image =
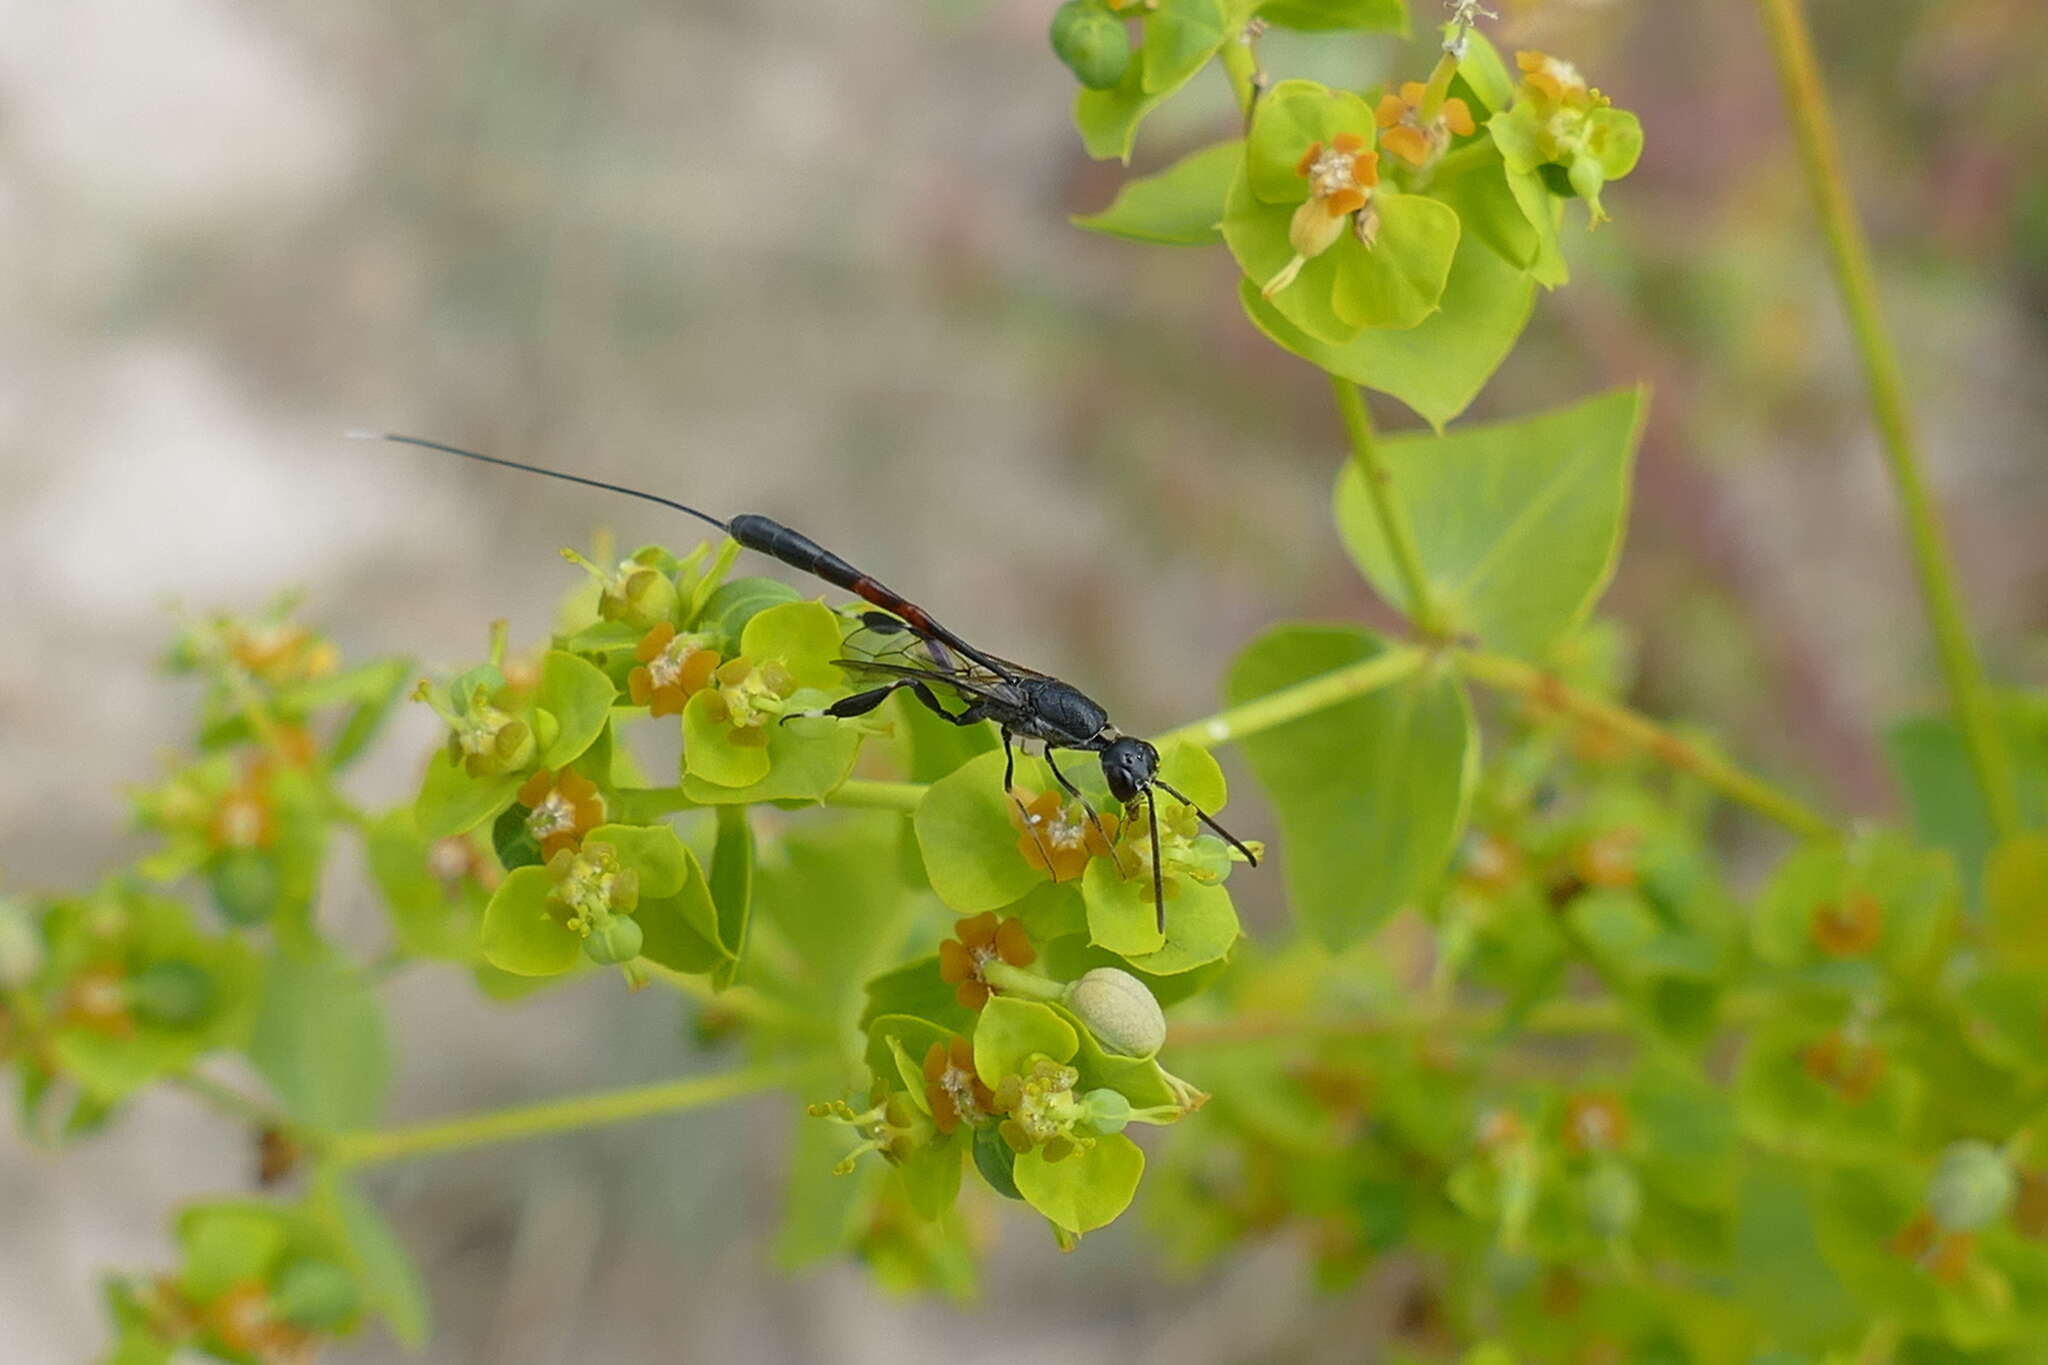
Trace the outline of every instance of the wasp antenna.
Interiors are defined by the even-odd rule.
[[[1153,784],[1162,789],[1193,811],[1199,820],[1245,856],[1249,865],[1255,868],[1258,864],[1257,855],[1243,842],[1223,827],[1198,805],[1161,779],[1155,777]]]
[[[588,477],[461,448],[428,439],[394,433],[351,428],[343,434],[350,439],[380,440],[413,446],[475,461],[612,492],[653,503],[682,512],[729,534],[730,530],[726,522],[690,505],[637,489]]]

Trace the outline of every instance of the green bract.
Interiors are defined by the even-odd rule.
[[[1419,324],[1439,306],[1459,239],[1458,214],[1435,200],[1389,189],[1380,183],[1356,215],[1371,243],[1347,226],[1326,249],[1306,260],[1292,281],[1272,291],[1268,302],[1283,318],[1315,341],[1340,347],[1368,328],[1408,329]],[[1281,81],[1259,101],[1246,143],[1245,158],[1228,196],[1223,224],[1224,238],[1249,280],[1265,289],[1288,268],[1298,251],[1290,241],[1290,226],[1311,193],[1300,167],[1314,146],[1330,147],[1342,136],[1360,138],[1369,148],[1377,132],[1372,109],[1361,97],[1305,81]]]
[[[1588,616],[1612,573],[1621,548],[1633,461],[1647,400],[1643,389],[1618,390],[1565,409],[1501,425],[1458,429],[1444,437],[1407,436],[1384,441],[1379,453],[1390,478],[1396,480],[1422,552],[1422,568],[1446,627],[1500,651],[1536,659]],[[1348,550],[1383,598],[1405,610],[1413,608],[1355,463],[1346,466],[1337,483],[1336,518]]]
[[[420,834],[432,841],[460,834],[491,820],[511,804],[524,778],[537,768],[561,769],[583,755],[602,735],[618,692],[610,679],[594,663],[555,649],[543,656],[537,688],[527,695],[501,687],[490,701],[482,683],[473,684],[466,703],[458,691],[452,704],[442,704],[430,691],[422,692],[453,725],[449,751],[431,760],[414,810]],[[476,740],[484,748],[472,752],[469,735],[505,736],[516,728],[535,736],[534,742],[508,750],[494,740]],[[478,751],[490,756],[476,762]]]
[[[683,713],[685,791],[699,801],[817,798],[844,779],[856,741],[842,726],[826,721],[800,721],[784,727],[781,718],[827,700],[827,691],[839,688],[840,676],[832,661],[840,656],[840,619],[817,602],[784,602],[751,615],[741,635],[738,655],[719,666],[714,684],[692,695]],[[770,774],[783,769],[781,780],[771,783]]]
[[[721,938],[717,909],[696,857],[668,826],[642,827],[607,824],[588,833],[577,851],[560,853],[548,866],[525,866],[508,874],[489,902],[482,926],[483,954],[492,965],[520,976],[552,976],[571,970],[583,958],[611,964],[639,955],[682,972],[707,972],[729,955]],[[632,929],[614,928],[616,920],[631,916]]]
[[[111,883],[90,897],[54,903],[42,919],[39,961],[18,989],[37,1002],[49,1029],[46,1062],[74,1082],[92,1113],[74,1113],[73,1121],[92,1121],[144,1085],[179,1070],[210,1049],[241,1045],[249,1036],[259,978],[256,956],[239,941],[202,935],[183,904]],[[33,1057],[22,1063],[42,1069]]]

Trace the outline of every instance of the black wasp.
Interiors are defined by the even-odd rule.
[[[1052,759],[1055,749],[1097,754],[1111,796],[1126,806],[1144,796],[1149,824],[1157,923],[1164,930],[1165,910],[1154,791],[1162,791],[1188,806],[1198,818],[1257,866],[1256,853],[1158,775],[1159,753],[1149,741],[1119,732],[1103,707],[1068,683],[978,649],[915,604],[808,537],[765,516],[744,513],[723,521],[687,504],[623,486],[409,436],[386,433],[350,433],[369,439],[383,439],[630,496],[680,511],[720,530],[739,544],[852,593],[881,610],[862,614],[863,628],[882,637],[909,637],[894,663],[877,658],[847,658],[836,662],[847,671],[887,680],[806,715],[851,718],[873,711],[895,691],[907,689],[920,704],[956,726],[993,722],[1001,733],[1005,755],[1004,792],[1012,792],[1015,740],[1039,741],[1054,777],[1068,794],[1082,801],[1098,831],[1107,835],[1085,797]],[[932,687],[944,686],[964,704],[960,711],[949,711]]]

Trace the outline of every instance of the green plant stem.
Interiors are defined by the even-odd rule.
[[[757,1065],[718,1075],[698,1076],[377,1131],[337,1134],[328,1145],[328,1156],[340,1166],[361,1166],[556,1134],[715,1105],[772,1089],[795,1078],[799,1069],[788,1063]]]
[[[1969,630],[1942,522],[1928,490],[1897,353],[1883,320],[1868,249],[1843,174],[1833,119],[1819,74],[1810,33],[1799,0],[1758,0],[1865,378],[1884,453],[1900,499],[1915,563],[1958,723],[1996,830],[2008,837],[2021,825],[2011,760],[1999,733],[1991,695]]]
[[[1248,129],[1258,91],[1258,67],[1256,57],[1249,42],[1240,35],[1227,39],[1220,50],[1221,64]]]
[[[1696,745],[1634,711],[1570,688],[1555,676],[1516,658],[1463,650],[1457,655],[1462,669],[1470,677],[1497,690],[1520,696],[1606,731],[1641,748],[1673,768],[1694,775],[1728,797],[1810,839],[1832,839],[1841,837],[1833,823],[1810,807],[1713,752]]]
[[[891,810],[910,812],[915,810],[927,790],[926,784],[918,783],[849,779],[822,798],[826,804],[854,808]]]
[[[1358,386],[1334,374],[1328,376],[1330,387],[1343,421],[1352,452],[1403,585],[1407,613],[1418,634],[1427,639],[1441,639],[1445,632],[1424,573],[1406,510],[1392,489],[1390,476],[1378,456],[1377,443],[1363,395]]]
[[[1397,646],[1369,659],[1305,680],[1156,736],[1159,745],[1184,740],[1212,746],[1235,741],[1284,724],[1405,679],[1421,669],[1430,653],[1419,647]]]

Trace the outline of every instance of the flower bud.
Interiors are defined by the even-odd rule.
[[[1928,1186],[1927,1208],[1936,1223],[1946,1232],[1957,1233],[1975,1231],[2003,1217],[2013,1202],[2016,1183],[2011,1166],[1997,1150],[1983,1141],[1966,1140],[1953,1143],[1943,1152]]]
[[[630,918],[614,916],[603,925],[593,930],[583,941],[584,951],[591,960],[601,965],[613,965],[630,961],[639,955],[644,939],[644,934],[640,926]]]
[[[264,923],[275,913],[280,895],[280,876],[272,858],[260,849],[230,849],[215,860],[206,876],[216,904],[223,917],[232,924],[245,927]]]
[[[1050,30],[1051,44],[1058,58],[1090,89],[1106,89],[1116,86],[1126,73],[1130,58],[1130,44],[1124,24],[1097,0],[1069,0],[1055,13]]]
[[[278,1319],[307,1330],[328,1331],[343,1325],[358,1309],[360,1296],[354,1283],[341,1267],[326,1261],[306,1259],[295,1261],[285,1266],[276,1278],[271,1291],[271,1311]]]
[[[1166,1039],[1166,1022],[1161,1009],[1151,992],[1138,978],[1120,969],[1104,967],[1090,970],[1066,989],[1064,1003],[1077,1015],[1106,1050],[1117,1055],[1142,1058],[1156,1054]]]
[[[188,961],[168,960],[151,964],[127,979],[125,986],[129,1009],[136,1018],[144,1023],[171,1029],[191,1028],[204,1023],[214,1009],[216,994],[213,980],[203,968]]]

